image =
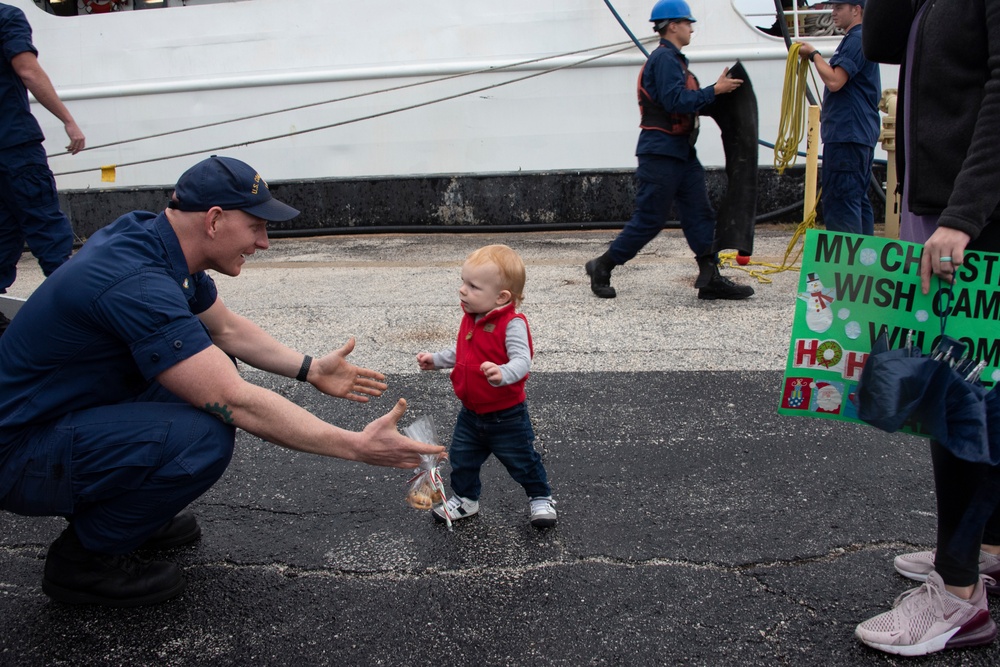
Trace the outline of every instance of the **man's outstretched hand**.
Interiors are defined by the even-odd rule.
[[[322,392],[332,396],[360,402],[368,402],[371,396],[378,397],[386,390],[385,375],[376,371],[359,367],[349,362],[347,357],[355,347],[355,338],[351,337],[343,347],[318,359],[314,360],[307,377],[308,382]]]
[[[398,424],[407,409],[406,400],[401,398],[391,411],[369,424],[363,429],[361,447],[357,453],[356,460],[372,465],[412,469],[419,466],[422,455],[442,455],[445,451],[445,447],[418,442],[399,433]]]

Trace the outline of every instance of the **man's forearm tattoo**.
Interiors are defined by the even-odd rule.
[[[231,411],[227,406],[221,405],[217,402],[213,404],[205,404],[204,410],[220,419],[224,423],[229,424],[233,424],[233,416]]]

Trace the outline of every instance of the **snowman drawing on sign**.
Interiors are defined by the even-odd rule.
[[[824,332],[832,326],[833,320],[833,312],[831,305],[834,300],[832,289],[824,288],[822,282],[816,273],[809,273],[807,279],[806,292],[800,293],[797,297],[806,302],[807,306],[805,321],[808,328],[812,331],[818,333]]]

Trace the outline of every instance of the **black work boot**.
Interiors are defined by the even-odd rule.
[[[147,550],[164,550],[186,545],[198,539],[202,533],[196,518],[192,512],[186,510],[179,513],[147,539],[139,548]]]
[[[698,299],[713,300],[721,299],[726,300],[740,300],[748,298],[754,294],[753,287],[737,284],[720,274],[716,265],[714,271],[708,284],[698,290]]]
[[[699,268],[699,272],[694,286],[699,289],[706,287],[711,281],[714,276],[718,275],[718,260],[714,255],[695,257]]]
[[[607,252],[601,256],[587,262],[585,266],[586,273],[590,276],[592,292],[600,298],[616,298],[616,291],[610,284],[611,270],[617,265],[609,257]]]
[[[183,591],[185,584],[180,568],[172,563],[161,561],[148,561],[132,555],[111,555],[90,551],[84,548],[71,525],[50,545],[46,559],[42,589],[47,595],[58,602],[74,604],[95,604],[116,607],[132,607],[159,603],[175,596]]]

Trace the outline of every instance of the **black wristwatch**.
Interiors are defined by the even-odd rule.
[[[312,357],[308,355],[305,355],[302,364],[298,373],[295,379],[301,382],[305,382],[312,362]]]
[[[813,50],[815,51],[811,52],[808,56],[808,60],[813,63],[815,58],[818,54],[818,51]]]

